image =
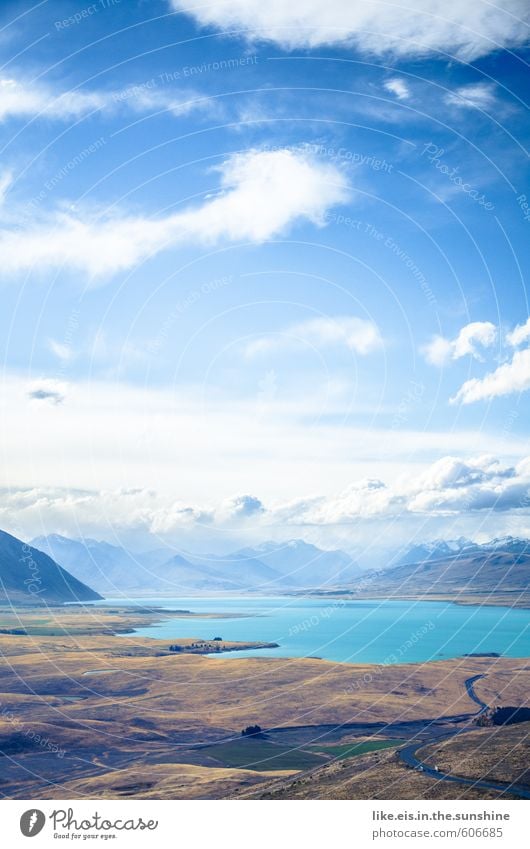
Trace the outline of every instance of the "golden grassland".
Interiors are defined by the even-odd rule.
[[[59,786],[45,788],[39,798],[52,799],[77,798],[118,799],[122,798],[161,799],[221,799],[235,797],[240,793],[263,783],[271,774],[242,769],[231,769],[201,766],[190,764],[170,763],[149,765],[126,767],[117,771],[111,771],[93,778],[69,781]],[[276,779],[293,775],[292,771],[279,771],[272,773]]]
[[[209,657],[187,652],[169,653],[169,643],[188,644],[204,636],[204,622],[198,624],[197,639],[161,641],[114,634],[131,625],[131,614],[103,608],[99,611],[53,611],[54,628],[62,627],[61,636],[0,634],[0,751],[4,752],[0,791],[6,798],[69,798],[113,795],[143,798],[216,798],[238,793],[271,777],[271,771],[225,768],[212,751],[212,744],[239,739],[241,729],[251,724],[301,733],[308,726],[307,741],[314,744],[319,727],[358,723],[357,734],[385,736],[384,723],[406,723],[472,713],[478,709],[465,690],[465,679],[482,673],[485,677],[475,683],[475,691],[488,705],[530,705],[530,660],[478,657],[432,663],[375,666],[342,664],[313,659]],[[341,775],[346,778],[354,768],[382,764],[379,780],[399,773],[405,783],[396,792],[414,793],[418,783],[436,784],[424,776],[410,776],[389,751],[354,757]],[[37,623],[33,618],[32,628],[46,627],[46,622]],[[67,633],[73,616],[76,631]],[[354,782],[348,792],[362,792]],[[222,647],[238,648],[236,643],[221,643]],[[404,795],[387,798],[423,798]]]
[[[322,767],[308,775],[273,780],[256,788],[246,788],[235,795],[241,798],[288,800],[318,799],[323,800],[345,800],[350,799],[379,800],[484,799],[514,798],[493,790],[482,790],[433,779],[414,770],[406,768],[395,753],[384,751],[348,760],[337,761]]]
[[[443,741],[426,747],[421,750],[421,758],[429,765],[436,764],[441,771],[464,777],[472,778],[480,774],[485,778],[494,781],[519,783],[530,786],[530,721],[509,726],[500,726],[488,728],[480,728],[470,733],[461,735],[449,741]]]

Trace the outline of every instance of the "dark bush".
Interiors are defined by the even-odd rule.
[[[250,725],[241,731],[242,736],[250,737],[255,736],[262,736],[262,728],[258,725]]]

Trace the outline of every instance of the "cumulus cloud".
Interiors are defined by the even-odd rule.
[[[526,348],[514,352],[511,360],[502,364],[481,378],[474,378],[467,380],[450,400],[451,404],[467,404],[524,391],[530,389],[530,349]],[[491,348],[496,342],[498,335],[497,328],[491,322],[473,322],[462,328],[456,338],[450,339],[439,336],[434,337],[429,344],[422,349],[426,360],[433,365],[442,366],[450,360],[456,360],[468,355],[482,362],[484,359],[480,350]],[[530,318],[523,324],[519,325],[505,334],[506,344],[516,349],[530,340]]]
[[[429,344],[422,349],[427,361],[432,365],[441,366],[450,360],[456,360],[466,356],[471,356],[475,359],[482,361],[482,356],[478,348],[488,348],[494,345],[497,338],[497,328],[490,322],[472,322],[462,328],[456,337],[452,340],[439,336],[434,337]]]
[[[497,459],[486,456],[464,461],[457,458],[444,458],[433,465],[418,481],[420,485],[417,492],[411,492],[407,501],[408,510],[414,512],[436,513],[441,512],[459,513],[468,511],[489,510],[503,511],[522,508],[528,506],[527,499],[530,483],[530,458],[526,458],[515,467],[503,466]]]
[[[114,91],[89,91],[81,89],[59,92],[48,86],[13,78],[0,78],[0,121],[12,118],[30,119],[34,117],[40,117],[52,120],[75,120],[94,112],[124,109],[138,113],[148,112],[153,109],[164,109],[177,116],[188,114],[193,111],[211,108],[212,100],[191,90],[184,95],[176,95],[171,91],[155,86],[154,81]]]
[[[212,26],[224,31],[242,30],[248,39],[270,41],[285,49],[312,48],[324,45],[353,45],[363,52],[380,56],[390,52],[398,56],[420,56],[441,51],[464,60],[471,60],[500,48],[516,47],[526,41],[527,36],[522,22],[528,18],[527,0],[507,0],[494,4],[481,0],[463,4],[460,0],[403,0],[390,4],[381,0],[354,3],[350,0],[307,0],[303,3],[289,3],[279,0],[264,4],[259,0],[213,0],[207,3],[197,0],[169,0],[172,9],[190,14],[201,26]]]
[[[439,515],[467,513],[486,509],[502,511],[529,507],[528,493],[530,486],[530,458],[525,458],[517,466],[503,466],[499,460],[488,455],[464,460],[454,457],[443,457],[418,475],[403,477],[390,486],[379,480],[369,479],[356,482],[338,495],[294,501],[277,509],[277,517],[288,524],[337,524],[353,522],[362,518],[381,518],[406,514],[420,514]]]
[[[468,108],[487,109],[492,107],[495,102],[495,86],[490,83],[482,82],[484,83],[471,84],[460,87],[454,91],[446,94],[444,99],[447,104],[461,108]]]
[[[239,495],[228,499],[221,503],[219,507],[215,512],[215,518],[221,522],[225,521],[242,520],[257,517],[265,512],[265,507],[259,498],[251,495]]]
[[[39,488],[15,491],[0,491],[0,519],[4,527],[11,523],[30,528],[46,526],[49,532],[67,528],[93,532],[102,527],[164,535],[203,529],[206,533],[216,528],[223,531],[251,528],[260,536],[273,527],[286,529],[295,526],[337,526],[355,524],[359,530],[361,520],[376,520],[436,517],[472,516],[487,511],[505,514],[511,511],[528,511],[530,504],[530,456],[513,465],[505,465],[495,457],[484,455],[466,459],[450,456],[441,458],[416,475],[405,475],[391,484],[372,478],[360,479],[339,493],[294,500],[267,506],[255,495],[241,495],[206,505],[187,504],[142,488],[94,491]]]
[[[352,316],[338,316],[317,318],[290,325],[278,334],[261,337],[251,342],[246,346],[245,353],[249,357],[297,346],[302,344],[321,349],[338,346],[344,346],[351,351],[362,355],[366,355],[382,347],[383,341],[378,327],[371,321]]]
[[[502,365],[482,378],[474,378],[466,381],[450,401],[453,404],[459,403],[466,404],[524,391],[530,389],[530,349],[525,349],[520,351],[516,351],[511,361]]]
[[[405,100],[409,99],[411,95],[410,90],[405,80],[401,78],[392,78],[384,82],[384,88],[389,92],[394,95],[400,100]]]
[[[152,533],[170,533],[175,530],[188,528],[198,525],[205,527],[210,526],[217,526],[221,527],[242,525],[249,520],[256,521],[265,513],[265,507],[260,499],[251,495],[236,495],[222,501],[216,505],[187,505],[180,501],[166,506],[158,504],[138,514],[141,518],[142,527]]]
[[[341,170],[332,164],[322,162],[304,149],[267,151],[253,150],[231,156],[217,169],[220,174],[220,193],[200,205],[163,218],[152,218],[88,213],[82,217],[68,211],[60,211],[47,221],[0,231],[0,246],[3,273],[15,273],[35,267],[39,269],[65,266],[73,270],[85,272],[94,277],[127,269],[163,250],[188,241],[200,244],[214,244],[223,239],[259,243],[278,235],[298,220],[307,220],[317,226],[324,226],[327,209],[348,199],[348,183]]]
[[[29,387],[27,393],[27,397],[33,401],[50,403],[54,405],[62,404],[66,397],[67,388],[65,383],[54,379],[42,379],[32,383]]]

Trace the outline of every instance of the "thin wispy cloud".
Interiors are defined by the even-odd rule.
[[[11,171],[7,171],[0,175],[0,206],[4,205],[6,197],[13,182],[14,177]]]
[[[262,336],[248,343],[245,348],[245,356],[251,357],[285,350],[291,348],[307,347],[321,349],[336,347],[345,347],[350,351],[362,355],[366,355],[381,348],[384,344],[379,329],[374,322],[354,316],[337,316],[335,317],[321,317],[290,325],[277,333]]]
[[[196,92],[192,91],[175,93],[172,89],[161,86],[132,85],[122,89],[108,91],[79,89],[62,91],[37,83],[20,79],[4,77],[0,79],[0,122],[11,118],[28,119],[39,117],[50,120],[68,121],[78,119],[91,113],[127,111],[140,114],[156,110],[166,110],[176,116],[188,115],[192,111],[215,108],[215,101]]]
[[[58,267],[66,267],[97,277],[129,269],[159,252],[186,242],[211,246],[222,240],[261,243],[282,233],[297,221],[306,220],[317,226],[324,226],[326,212],[335,205],[345,202],[349,195],[348,181],[339,167],[319,160],[303,149],[296,151],[284,149],[273,151],[252,150],[231,156],[217,169],[220,175],[219,195],[176,214],[160,218],[87,212],[84,216],[61,210],[38,224],[28,223],[22,228],[0,230],[0,246],[4,273],[15,273],[33,268],[40,270]]]
[[[478,83],[463,86],[445,95],[444,99],[447,104],[462,109],[479,109],[486,110],[491,108],[496,103],[495,86],[490,83]]]
[[[47,346],[50,352],[56,356],[61,362],[66,363],[71,361],[75,355],[71,346],[69,345],[50,338],[47,342]]]

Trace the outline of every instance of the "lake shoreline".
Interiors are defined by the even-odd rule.
[[[374,664],[409,662],[429,662],[474,656],[530,657],[530,615],[524,608],[463,604],[437,599],[384,599],[280,597],[250,597],[245,595],[216,601],[215,606],[224,609],[224,619],[219,620],[219,630],[224,639],[239,643],[275,643],[278,648],[260,649],[260,657],[303,658],[321,658],[332,662]],[[135,628],[132,636],[164,641],[213,636],[207,624],[212,604],[211,598],[168,600],[168,606],[188,606],[194,615],[188,619],[164,614],[162,607],[158,620]],[[238,657],[255,657],[258,653],[251,649],[240,649]],[[131,600],[130,604],[133,608],[137,601]]]

